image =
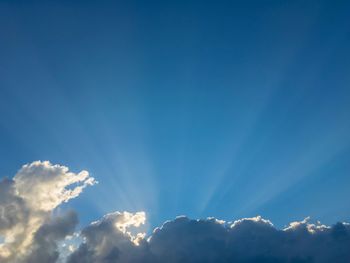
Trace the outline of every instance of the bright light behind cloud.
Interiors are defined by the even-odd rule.
[[[105,215],[101,220],[92,223],[92,226],[96,225],[97,226],[104,223],[105,222],[109,222],[114,226],[117,231],[119,231],[127,237],[136,245],[139,245],[139,241],[145,237],[147,233],[135,233],[129,228],[137,228],[144,224],[146,220],[146,216],[145,212],[141,212],[131,213],[125,211],[123,212],[116,212]]]

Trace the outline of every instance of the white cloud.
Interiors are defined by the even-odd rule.
[[[38,244],[42,245],[47,245],[40,236],[43,231],[47,231],[49,225],[53,231],[54,228],[53,223],[61,227],[61,233],[65,233],[64,230],[67,225],[62,226],[58,220],[63,220],[64,223],[70,225],[69,229],[73,229],[71,224],[76,223],[76,216],[72,214],[67,214],[69,219],[62,217],[52,218],[51,214],[54,209],[62,203],[78,196],[87,185],[93,185],[96,181],[85,171],[76,174],[72,172],[66,167],[58,165],[53,165],[47,161],[37,161],[30,164],[24,165],[12,179],[6,179],[0,182],[0,235],[4,238],[4,242],[0,246],[0,262],[29,262],[29,258],[33,256],[38,249]],[[49,237],[53,237],[61,238],[60,233],[52,236],[47,233],[46,242]],[[46,262],[42,258],[40,262]],[[50,248],[55,247],[51,244]]]
[[[67,201],[80,195],[80,194],[86,186],[95,184],[96,182],[94,178],[90,177],[88,172],[84,170],[76,174],[70,171],[66,166],[54,165],[47,161],[41,162],[42,161],[37,161],[30,164],[24,165],[15,176],[14,179],[16,192],[18,196],[22,197],[33,210],[51,211],[52,210],[62,203]],[[71,189],[67,188],[72,185],[76,186]]]

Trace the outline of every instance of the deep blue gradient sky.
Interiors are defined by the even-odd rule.
[[[87,170],[100,182],[67,205],[78,211],[83,224],[113,210],[146,211],[152,226],[181,214],[195,218],[211,216],[227,220],[261,214],[279,226],[309,216],[327,223],[350,220],[350,65],[350,3],[345,1],[121,1],[68,2],[61,1],[0,1],[0,176],[12,176],[23,164],[37,160],[46,160],[65,165],[74,171]]]

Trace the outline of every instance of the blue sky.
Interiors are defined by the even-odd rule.
[[[0,1],[0,175],[12,177],[23,164],[38,160],[46,160],[68,166],[73,171],[87,170],[100,182],[65,207],[77,210],[82,223],[90,222],[111,211],[146,211],[152,226],[181,214],[196,218],[211,216],[228,220],[261,214],[281,226],[308,216],[326,223],[350,220],[350,158],[350,5],[344,1],[213,1],[124,1],[74,2]]]

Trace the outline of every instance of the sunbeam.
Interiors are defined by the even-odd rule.
[[[0,263],[11,263],[140,263],[249,262],[312,263],[348,262],[350,258],[348,251],[350,211],[350,99],[350,2],[325,0],[315,1],[158,1],[37,1],[3,0],[0,6]]]

